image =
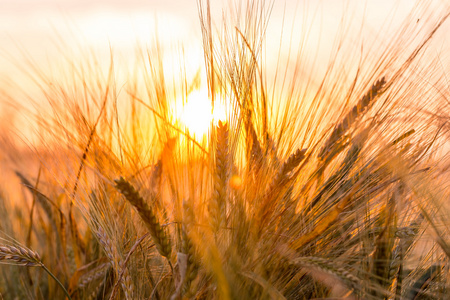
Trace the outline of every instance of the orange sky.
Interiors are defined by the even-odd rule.
[[[12,62],[16,60],[20,61],[24,51],[44,69],[52,64],[57,67],[61,52],[57,47],[62,39],[71,51],[79,46],[93,49],[98,52],[109,52],[109,47],[113,48],[115,54],[126,60],[134,55],[136,40],[146,46],[151,47],[154,41],[154,33],[158,30],[159,40],[163,44],[166,59],[179,55],[174,46],[183,45],[188,64],[193,72],[203,63],[201,48],[201,37],[196,0],[71,0],[0,0],[0,89],[8,79],[23,82]],[[291,36],[293,41],[294,56],[298,40],[307,33],[308,37],[305,46],[306,55],[317,56],[317,62],[328,61],[330,50],[335,42],[342,16],[347,17],[345,22],[346,42],[351,46],[360,47],[363,40],[369,45],[376,39],[380,45],[387,40],[407,16],[416,1],[409,0],[345,0],[275,0],[266,38],[268,73],[275,66],[279,48],[280,37],[282,30],[285,36],[281,47],[281,57],[287,57]],[[213,20],[220,25],[221,10],[232,0],[212,0]],[[441,43],[436,45],[436,52],[444,60],[448,61],[449,39],[441,39]],[[449,0],[430,1],[436,11],[450,5]]]
[[[74,37],[68,32],[73,31],[81,43],[90,47],[108,49],[110,43],[116,51],[132,55],[136,39],[145,44],[151,44],[156,24],[158,24],[159,38],[164,43],[181,43],[190,51],[200,51],[201,42],[196,0],[149,0],[145,1],[135,0],[43,0],[0,0],[0,29],[1,51],[16,54],[18,48],[23,48],[39,61],[56,53],[54,45],[57,40],[55,31],[64,37]],[[363,19],[366,34],[378,34],[380,28],[387,23],[395,24],[402,20],[410,10],[414,1],[410,0],[397,1],[391,0],[348,1],[338,0],[299,1],[293,0],[277,0],[274,5],[267,37],[278,42],[269,43],[269,47],[277,48],[283,20],[285,24],[284,32],[288,38],[295,15],[294,36],[301,33],[302,18],[306,16],[308,24],[313,24],[311,35],[313,41],[320,36],[320,49],[329,49],[344,11],[352,20],[352,26],[348,29],[358,31]],[[220,21],[220,11],[230,0],[212,0],[212,5],[215,15],[214,21]],[[1,61],[0,74],[10,73],[7,62]],[[311,42],[312,51],[317,51],[317,46]],[[290,42],[285,38],[286,45]]]

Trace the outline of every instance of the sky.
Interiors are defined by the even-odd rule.
[[[154,32],[159,31],[159,38],[162,43],[175,43],[182,44],[187,48],[199,48],[201,41],[197,4],[196,0],[150,0],[144,1],[132,0],[0,0],[0,30],[1,50],[14,55],[23,49],[37,59],[55,54],[58,36],[62,36],[68,45],[77,43],[89,47],[107,49],[110,45],[117,51],[131,54],[137,41],[148,45],[153,40]],[[279,39],[281,31],[281,24],[285,24],[284,33],[288,34],[294,20],[307,16],[316,29],[311,36],[320,36],[319,29],[325,36],[333,36],[344,12],[354,19],[364,18],[366,30],[376,32],[385,23],[403,19],[410,10],[414,1],[410,0],[397,1],[389,0],[350,1],[336,0],[278,0],[274,3],[267,37]],[[215,21],[220,24],[221,11],[232,1],[224,0],[212,0],[211,5]],[[322,49],[328,48],[327,39],[321,40]],[[297,23],[294,33],[299,32],[301,24]],[[354,27],[358,27],[360,23],[356,21]]]
[[[52,66],[58,66],[66,51],[76,53],[75,48],[91,49],[98,53],[108,53],[111,49],[125,61],[133,61],[137,42],[150,49],[154,44],[156,31],[163,47],[165,56],[170,58],[179,55],[179,49],[182,44],[185,57],[193,73],[203,62],[200,25],[196,0],[52,0],[0,0],[0,89],[10,81],[23,82],[23,86],[29,84],[17,67],[24,57],[29,57],[42,69]],[[375,40],[381,45],[386,42],[399,27],[408,15],[416,1],[410,0],[275,0],[273,4],[266,39],[268,72],[276,66],[278,50],[284,58],[289,54],[290,41],[294,41],[293,48],[295,53],[295,42],[306,35],[307,39],[304,44],[306,54],[317,58],[315,62],[328,61],[331,50],[339,38],[338,34],[345,31],[347,44],[358,48],[364,40],[369,45]],[[211,5],[214,23],[220,27],[222,13],[236,0],[211,0]],[[449,39],[443,38],[436,46],[435,52],[448,62]],[[433,7],[430,11],[450,8],[450,0],[429,1]],[[344,30],[340,28],[345,15]],[[421,18],[420,14],[417,18],[418,25]],[[284,36],[280,45],[281,32]]]
[[[38,60],[44,57],[54,55],[61,35],[69,46],[76,43],[96,49],[107,49],[110,45],[117,51],[131,55],[137,40],[146,45],[153,41],[154,33],[158,32],[160,41],[164,44],[182,44],[188,49],[195,48],[197,52],[201,46],[201,39],[197,5],[196,0],[74,0],[0,0],[0,50],[15,56],[20,48]],[[343,14],[354,20],[349,28],[357,34],[363,18],[367,34],[379,34],[379,29],[389,24],[389,29],[395,27],[404,19],[415,3],[413,0],[370,0],[366,1],[352,0],[275,0],[267,33],[270,39],[279,39],[283,25],[283,31],[287,36],[292,27],[295,35],[302,31],[300,18],[308,19],[308,24],[314,24],[310,36],[315,37],[331,37],[335,35]],[[213,20],[220,24],[221,13],[233,0],[212,0]],[[329,49],[334,38],[321,38],[321,49]],[[0,67],[0,74],[8,73],[6,65],[4,61]],[[436,2],[449,2],[448,0],[434,1]],[[275,48],[277,43],[269,44]],[[318,48],[314,45],[313,52]]]

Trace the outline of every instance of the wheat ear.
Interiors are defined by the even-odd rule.
[[[58,284],[63,290],[69,300],[71,300],[70,295],[67,290],[64,286],[42,262],[40,257],[38,253],[30,249],[20,246],[13,246],[5,245],[0,247],[0,263],[11,264],[20,266],[35,267],[40,267],[44,269]]]
[[[97,235],[98,239],[104,250],[111,264],[115,269],[118,274],[122,273],[126,274],[123,281],[122,278],[118,278],[118,281],[120,281],[122,288],[125,294],[125,299],[133,299],[134,290],[134,286],[132,283],[131,278],[127,269],[121,258],[114,247],[111,240],[101,226],[97,231]]]
[[[149,206],[131,184],[122,177],[119,179],[115,180],[116,184],[116,188],[124,195],[127,201],[134,206],[147,227],[155,245],[157,249],[160,254],[170,260],[171,250],[171,246],[169,237],[160,224],[157,218]]]
[[[384,76],[374,84],[372,86],[370,89],[344,118],[341,123],[335,127],[331,135],[325,143],[319,154],[319,158],[322,160],[329,154],[332,149],[333,145],[337,142],[357,119],[373,102],[382,92],[382,90],[386,83]]]
[[[389,277],[390,266],[393,260],[394,233],[394,229],[395,207],[391,198],[379,214],[377,223],[378,222],[382,229],[375,241],[375,248],[373,253],[371,271],[373,278],[372,280],[376,282],[380,288],[382,287],[381,291],[378,289],[373,290],[373,295],[376,297],[383,298],[384,296],[382,291],[387,289],[390,284],[390,275]]]
[[[110,263],[108,262],[100,265],[94,268],[83,275],[82,276],[78,281],[78,283],[77,287],[80,288],[84,288],[86,287],[93,282],[105,276],[107,269],[111,267]]]
[[[264,228],[266,223],[268,222],[273,213],[273,208],[277,203],[276,198],[280,193],[276,191],[282,192],[284,186],[288,180],[290,174],[300,163],[305,157],[306,149],[301,150],[297,149],[298,150],[289,156],[289,157],[281,167],[269,186],[266,190],[264,199],[259,211],[257,219],[259,220],[259,227]]]
[[[356,291],[360,288],[361,284],[360,280],[355,276],[345,269],[343,268],[336,267],[336,263],[330,260],[324,258],[316,257],[299,257],[290,262],[294,264],[303,267],[315,269],[326,273],[335,276],[348,286],[349,289]]]
[[[228,164],[228,125],[219,121],[216,132],[217,132],[215,158],[214,179],[214,189],[212,198],[210,202],[209,208],[211,223],[214,232],[217,232],[226,219],[226,200],[228,172],[227,168]]]
[[[42,266],[42,263],[39,254],[29,249],[23,247],[17,246],[18,247],[12,246],[0,246],[0,262],[3,262],[23,266],[33,267],[34,266]]]

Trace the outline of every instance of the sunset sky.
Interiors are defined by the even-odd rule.
[[[68,45],[77,43],[90,47],[107,49],[110,45],[117,51],[131,54],[137,40],[146,45],[151,44],[157,27],[160,41],[165,44],[183,44],[190,51],[200,51],[201,43],[197,4],[196,0],[168,0],[164,1],[152,0],[143,1],[105,0],[0,0],[0,36],[2,53],[17,54],[19,49],[23,49],[38,61],[55,53],[55,44],[58,40],[58,35],[63,37]],[[399,1],[385,0],[355,1],[331,0],[310,1],[306,0],[277,0],[274,4],[267,35],[271,40],[276,39],[277,43],[270,43],[272,47],[277,46],[284,19],[284,32],[287,37],[293,27],[294,37],[302,33],[302,23],[306,18],[311,30],[310,36],[314,38],[321,37],[320,44],[322,49],[327,49],[333,41],[341,18],[344,13],[352,20],[350,29],[356,34],[363,23],[367,34],[380,35],[380,28],[390,29],[395,28],[406,16],[413,6],[414,1],[408,0]],[[231,1],[219,0],[212,2],[214,21],[220,24],[221,11]],[[6,63],[2,61],[0,74],[8,73]],[[75,35],[78,40],[71,41]],[[286,46],[289,41],[285,38]],[[315,44],[311,48],[318,48]]]
[[[24,55],[33,59],[34,63],[43,69],[50,65],[58,65],[58,61],[65,53],[65,49],[91,49],[97,53],[108,53],[111,49],[125,61],[132,60],[138,42],[145,47],[151,48],[154,44],[156,31],[163,47],[165,57],[172,58],[180,54],[178,50],[183,45],[185,57],[193,72],[203,64],[201,34],[196,0],[149,0],[145,1],[133,0],[43,0],[0,0],[0,87],[9,80],[22,82],[16,65]],[[295,59],[295,47],[302,37],[307,36],[304,46],[306,55],[317,56],[316,63],[329,60],[330,50],[336,42],[338,33],[343,33],[340,24],[345,15],[345,38],[348,46],[359,48],[364,41],[370,47],[375,40],[380,50],[406,18],[413,7],[415,0],[370,0],[366,1],[352,0],[278,0],[274,2],[266,37],[268,72],[275,66],[280,44],[281,31],[284,35],[280,52],[282,58],[287,56],[291,39]],[[230,0],[211,1],[214,24],[221,26],[221,11],[227,11],[229,4],[239,2]],[[436,54],[444,61],[448,61],[449,39],[438,39],[439,43],[434,45]],[[431,11],[437,11],[449,6],[449,1],[433,1]],[[422,16],[416,16],[410,21],[422,26],[419,20]],[[66,44],[63,48],[59,47],[62,43]]]

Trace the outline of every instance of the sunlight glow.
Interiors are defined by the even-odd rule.
[[[226,121],[226,113],[225,106],[220,101],[216,101],[213,111],[211,101],[208,96],[208,92],[205,90],[195,90],[188,95],[186,103],[183,104],[182,101],[178,101],[176,105],[177,117],[181,124],[185,126],[188,132],[195,137],[200,138],[208,132],[212,121],[215,125],[220,121]]]

